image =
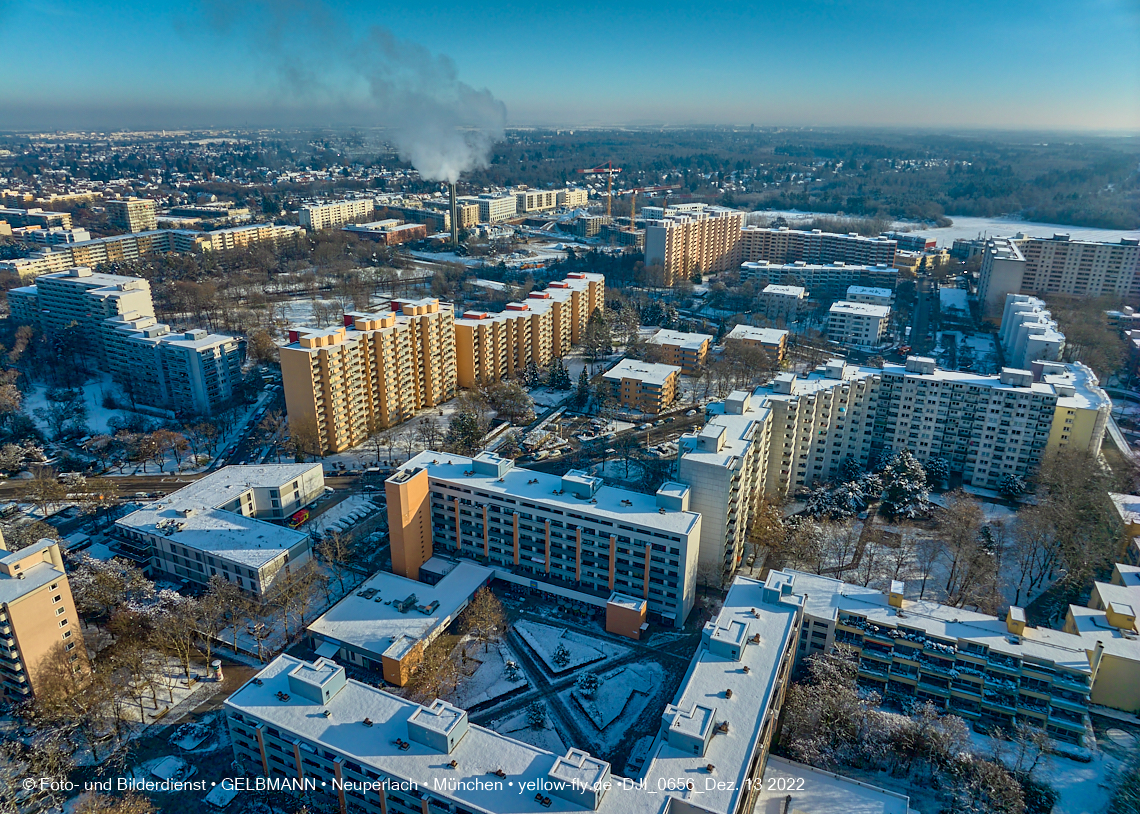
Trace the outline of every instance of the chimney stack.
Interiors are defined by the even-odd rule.
[[[456,185],[454,181],[449,184],[450,202],[450,216],[451,238],[451,244],[453,249],[458,249],[458,223],[457,214]]]

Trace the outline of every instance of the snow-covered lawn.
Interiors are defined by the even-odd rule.
[[[552,673],[560,674],[579,667],[599,661],[607,657],[606,653],[594,646],[594,643],[606,647],[606,642],[590,639],[564,629],[529,621],[515,622],[514,629],[541,659]],[[560,645],[565,647],[569,655],[569,661],[563,665],[556,664],[553,657]]]
[[[127,412],[103,407],[103,398],[106,393],[118,393],[119,389],[113,382],[110,374],[105,373],[78,388],[83,392],[83,401],[87,409],[87,426],[91,434],[108,433],[108,421],[114,417],[126,417]],[[36,410],[46,408],[47,404],[46,393],[51,387],[44,385],[24,394],[24,411],[36,424],[38,428],[50,437],[51,432],[46,422],[36,415]]]
[[[465,638],[458,647],[467,647],[468,660],[475,659],[481,662],[475,671],[468,677],[460,682],[453,701],[457,706],[466,709],[481,703],[497,699],[512,692],[526,688],[529,683],[520,667],[517,680],[512,681],[506,677],[506,661],[512,661],[518,664],[518,659],[508,645],[501,642],[494,644],[486,651],[477,643]]]
[[[638,665],[628,665],[601,675],[601,684],[593,699],[587,698],[575,688],[570,692],[576,704],[599,730],[604,730],[620,716],[630,703],[639,712],[648,696],[649,690],[658,684],[662,678],[660,665],[653,661]],[[630,701],[636,695],[636,701]]]
[[[551,725],[551,715],[549,706],[543,703],[546,713],[546,722],[542,728],[534,728],[528,724],[528,714],[526,709],[508,718],[494,721],[490,728],[499,733],[544,749],[558,755],[565,755],[567,748],[557,732]]]

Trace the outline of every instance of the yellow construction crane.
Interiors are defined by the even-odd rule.
[[[612,202],[612,180],[614,175],[622,172],[621,168],[614,168],[611,161],[593,168],[576,170],[579,174],[590,175],[607,175],[606,204],[606,213],[607,221],[612,222],[611,204]]]

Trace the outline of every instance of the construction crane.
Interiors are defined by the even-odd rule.
[[[606,211],[607,221],[611,221],[612,181],[614,175],[622,172],[621,168],[614,168],[611,161],[593,168],[576,170],[579,174],[590,175],[607,175],[606,202]]]

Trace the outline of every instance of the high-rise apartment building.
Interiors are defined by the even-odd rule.
[[[391,313],[346,313],[345,326],[321,330],[298,328],[290,331],[291,343],[281,349],[282,380],[291,430],[295,437],[314,433],[322,451],[339,452],[362,443],[373,432],[405,421],[418,409],[435,406],[453,397],[456,390],[456,340],[453,307],[431,298],[416,300],[393,300]]]
[[[457,380],[460,387],[470,388],[500,380],[523,370],[531,360],[542,368],[554,358],[564,356],[572,346],[580,343],[591,314],[605,306],[605,280],[602,275],[591,273],[571,273],[564,280],[552,282],[545,290],[531,292],[525,301],[508,303],[502,312],[467,311],[455,321]]]
[[[156,201],[149,199],[142,199],[135,197],[105,201],[110,223],[114,227],[131,233],[149,231],[157,229],[156,212]]]
[[[80,330],[100,368],[112,374],[132,402],[154,406],[185,415],[210,415],[230,402],[241,379],[245,342],[229,335],[210,334],[202,330],[172,333],[169,326],[156,321],[148,282],[139,278],[93,272],[87,267],[80,267],[39,276],[34,285],[8,291],[9,310],[18,322],[37,323],[48,337],[73,328]]]
[[[998,338],[1002,347],[1006,363],[1012,367],[1027,369],[1036,361],[1060,361],[1066,338],[1057,328],[1057,324],[1043,301],[1030,295],[1007,293]]]
[[[892,265],[898,244],[896,240],[885,236],[867,237],[853,233],[847,234],[825,233],[819,230],[805,231],[780,227],[776,228],[753,226],[745,226],[741,234],[741,259],[746,262],[767,262],[773,264],[789,264],[801,262],[811,265],[824,265],[834,263],[869,266]]]
[[[37,323],[48,337],[52,337],[74,326],[82,332],[102,368],[106,369],[106,354],[101,340],[103,320],[130,314],[153,318],[154,311],[149,282],[139,278],[94,272],[89,267],[76,267],[68,270],[39,276],[34,285],[13,289],[8,292],[9,306],[14,317],[21,321]]]
[[[340,227],[372,218],[375,206],[374,200],[370,198],[361,198],[304,206],[300,212],[300,224],[308,230],[319,230]]]
[[[0,208],[0,220],[8,223],[11,227],[36,226],[47,228],[57,227],[67,229],[72,229],[72,218],[70,213],[47,210],[40,208],[21,208],[4,206]]]
[[[978,292],[985,314],[995,315],[1003,309],[1005,293],[1042,294],[1056,293],[1089,297],[1110,296],[1135,300],[1140,299],[1140,239],[1122,239],[1116,243],[1073,240],[1066,234],[1057,234],[1050,238],[1032,238],[1018,234],[1010,238],[995,238],[988,241],[979,274]]]
[[[0,697],[11,703],[23,702],[34,696],[43,678],[43,670],[85,669],[87,664],[79,617],[73,599],[58,542],[45,539],[14,552],[8,552],[0,536]]]
[[[680,279],[689,277],[696,271],[707,274],[738,268],[741,262],[741,229],[745,220],[745,213],[721,207],[707,206],[701,204],[685,212],[671,206],[658,220],[646,215],[645,244],[645,261],[647,266],[661,265],[663,272],[663,285],[670,286]]]
[[[850,265],[841,261],[825,264],[814,264],[798,261],[790,263],[776,264],[763,261],[749,261],[741,264],[739,271],[742,282],[751,281],[760,286],[772,284],[789,284],[805,287],[813,298],[820,300],[831,300],[842,299],[850,286],[874,287],[895,290],[898,277],[898,269],[884,265]]]
[[[407,462],[385,483],[394,571],[413,580],[433,553],[471,559],[532,579],[604,599],[615,592],[644,598],[652,621],[680,628],[695,602],[696,568],[702,517],[689,509],[688,487],[665,483],[655,496],[604,486],[602,480],[574,470],[561,477],[516,467],[510,459],[485,452],[474,458],[426,451]]]

